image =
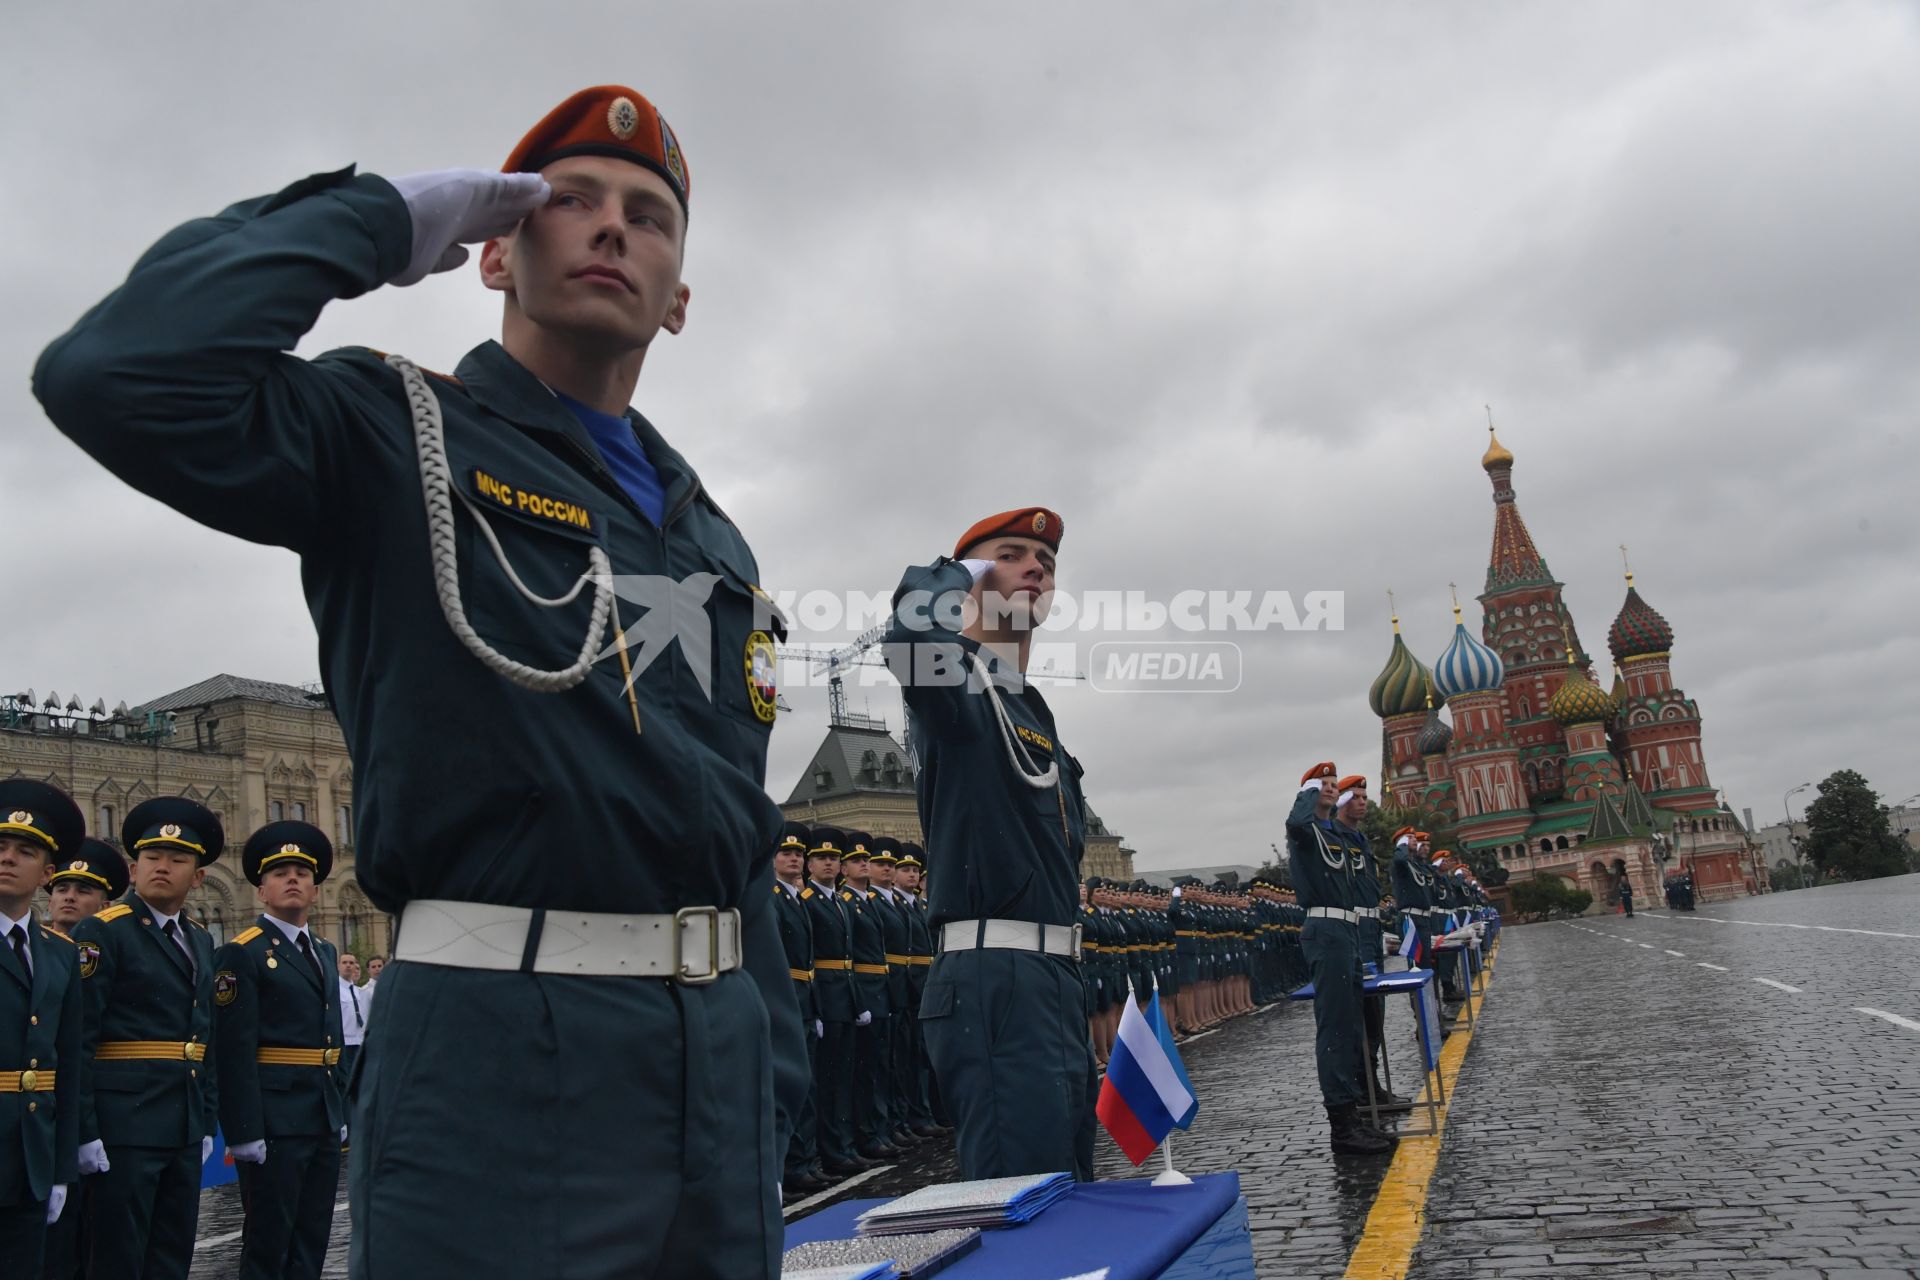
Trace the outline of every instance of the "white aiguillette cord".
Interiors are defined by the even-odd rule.
[[[447,622],[464,647],[488,669],[515,684],[536,692],[563,692],[584,682],[599,654],[613,604],[610,560],[599,545],[588,548],[588,568],[566,594],[549,600],[531,591],[513,569],[483,512],[464,495],[453,490],[444,437],[444,425],[438,398],[419,368],[400,354],[385,359],[403,378],[409,404],[427,514],[430,553],[438,599]],[[455,495],[466,506],[512,585],[527,601],[548,610],[572,604],[589,581],[593,586],[593,608],[585,642],[575,663],[561,670],[544,671],[516,661],[490,647],[469,623],[459,589],[454,515],[451,500]]]
[[[1039,771],[1024,746],[1019,742],[990,669],[977,652],[969,651],[969,656],[984,683],[1009,760],[1018,775],[1032,788],[1040,790],[1055,786],[1059,777],[1058,761],[1052,761],[1044,771]]]

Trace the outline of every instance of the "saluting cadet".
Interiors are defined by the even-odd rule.
[[[209,1054],[214,1006],[214,946],[206,930],[183,914],[184,902],[225,847],[222,827],[213,812],[183,797],[159,797],[136,806],[123,822],[122,846],[132,852],[131,894],[75,927],[86,1014],[81,1054],[93,1060],[82,1080],[79,1167],[95,1173],[87,1274],[105,1280],[138,1275],[145,1280],[185,1280],[194,1251],[201,1173],[217,1124],[216,1062]]]
[[[1096,1068],[1082,1017],[1076,921],[1079,873],[1085,843],[1082,768],[1062,746],[1052,710],[1024,675],[1033,634],[1049,610],[1062,526],[1057,512],[1031,506],[982,519],[959,537],[951,556],[907,570],[895,594],[885,656],[903,687],[918,765],[915,780],[921,825],[938,856],[930,874],[932,921],[940,948],[919,1014],[942,1094],[958,1125],[957,1144],[963,1177],[975,1179],[1068,1170],[1091,1179]]]
[[[1413,919],[1417,933],[1424,941],[1430,937],[1431,927],[1429,916],[1432,901],[1422,841],[1424,834],[1409,826],[1404,826],[1394,833],[1394,847],[1390,872],[1393,896],[1402,914]]]
[[[605,84],[575,93],[531,128],[496,172],[456,169],[389,179],[348,169],[313,176],[169,233],[112,294],[41,355],[32,384],[48,415],[83,448],[135,487],[218,530],[295,550],[320,645],[323,682],[357,768],[357,876],[377,906],[402,918],[355,1083],[351,1184],[354,1274],[534,1274],[586,1256],[611,1274],[748,1277],[775,1274],[783,1240],[775,1169],[806,1087],[805,1052],[769,892],[780,815],[764,788],[779,625],[747,543],[689,465],[630,404],[656,338],[685,326],[689,169],[677,136],[642,94]],[[457,267],[480,242],[479,276],[503,298],[501,340],[476,347],[447,378],[357,347],[306,361],[288,354],[332,302]],[[500,1168],[544,1168],[566,1151],[566,1178],[501,1179]]]
[[[48,1228],[62,1217],[75,1172],[82,1070],[82,995],[75,944],[65,933],[34,921],[32,902],[55,866],[80,862],[85,820],[70,798],[49,784],[22,779],[0,781],[0,1275],[25,1279],[40,1274]]]
[[[837,881],[845,837],[838,829],[821,825],[812,829],[806,863],[812,896],[804,900],[809,912],[814,952],[814,998],[821,1023],[815,1086],[818,1154],[827,1175],[849,1176],[871,1167],[856,1154],[858,1142],[853,1128],[854,1032],[862,1010],[856,999],[852,977],[852,931],[850,905],[841,899]]]
[[[298,820],[263,825],[242,847],[242,869],[265,909],[256,923],[219,948],[212,990],[216,1008],[215,1049],[220,1081],[220,1126],[238,1175],[244,1211],[241,1280],[313,1280],[321,1274],[330,1234],[342,1143],[346,1138],[345,1108],[336,1074],[344,1038],[338,995],[338,959],[332,943],[313,937],[306,922],[334,860],[331,842],[321,830]]]
[[[896,1058],[896,1078],[901,1082],[898,1094],[906,1099],[908,1131],[923,1139],[937,1136],[941,1131],[934,1118],[929,1094],[925,1044],[918,1020],[918,1011],[934,955],[927,903],[921,893],[925,866],[922,847],[909,841],[901,844],[899,861],[895,871],[895,891],[906,908],[909,927],[909,984],[905,1017],[909,1050],[904,1064]]]
[[[861,831],[848,831],[842,862],[841,904],[847,911],[852,937],[852,967],[855,998],[861,1010],[854,1027],[853,1118],[857,1154],[871,1162],[884,1162],[902,1153],[887,1137],[891,1124],[886,1081],[890,1068],[887,1016],[890,1012],[886,944],[881,909],[868,900],[871,896],[871,835]]]
[[[1339,779],[1334,830],[1346,846],[1353,865],[1355,896],[1353,906],[1358,918],[1360,956],[1363,966],[1372,965],[1376,974],[1385,957],[1381,916],[1382,889],[1369,838],[1360,829],[1369,803],[1366,777],[1354,775]],[[1411,1111],[1411,1100],[1391,1092],[1384,1085],[1379,1063],[1385,1051],[1385,997],[1376,995],[1364,998],[1362,1006],[1367,1036],[1368,1068],[1372,1078],[1374,1106],[1383,1111]]]
[[[95,837],[87,837],[72,855],[56,858],[49,890],[49,922],[54,929],[70,934],[80,921],[98,913],[128,890],[129,876],[126,860],[115,847]],[[47,1229],[44,1264],[41,1273],[45,1280],[71,1280],[83,1274],[81,1239],[84,1224],[89,1220],[91,1190],[97,1174],[69,1184],[66,1209]],[[74,1074],[76,1104],[68,1108],[77,1118],[78,1074]],[[78,1037],[80,1022],[77,1016],[73,1026]]]
[[[1358,896],[1350,850],[1334,829],[1337,769],[1328,761],[1307,769],[1286,824],[1291,878],[1306,913],[1302,944],[1314,989],[1316,1067],[1329,1120],[1332,1150],[1347,1154],[1380,1154],[1393,1150],[1395,1140],[1359,1120],[1359,1105],[1367,1096],[1362,1074],[1366,1068],[1362,1036],[1362,976],[1357,912],[1352,907]]]
[[[814,994],[814,944],[808,903],[815,891],[804,883],[804,865],[811,832],[804,823],[786,821],[774,860],[778,923],[809,1052],[810,1080],[814,1077],[822,1025]],[[819,1190],[830,1184],[816,1169],[819,1161],[817,1100],[811,1087],[807,1101],[799,1114],[785,1156],[783,1188],[797,1195]]]

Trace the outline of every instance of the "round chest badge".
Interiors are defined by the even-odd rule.
[[[745,682],[755,715],[763,723],[772,724],[777,714],[777,690],[776,677],[777,659],[771,638],[766,632],[756,630],[749,635],[745,647],[744,668]]]

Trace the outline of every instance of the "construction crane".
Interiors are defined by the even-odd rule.
[[[852,726],[856,723],[848,710],[842,676],[846,669],[856,666],[883,667],[887,665],[882,656],[868,652],[886,635],[889,626],[882,624],[869,629],[841,648],[829,651],[803,646],[780,646],[776,651],[780,658],[811,662],[815,675],[824,669],[828,676],[830,723],[837,726]],[[1055,681],[1083,681],[1088,678],[1080,671],[1060,671],[1047,667],[1028,673],[1028,679],[1038,682]],[[881,723],[857,724],[865,728],[884,727]],[[871,721],[870,717],[861,717],[861,721]]]

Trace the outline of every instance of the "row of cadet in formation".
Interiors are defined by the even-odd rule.
[[[334,859],[327,835],[303,822],[273,822],[250,835],[240,858],[266,909],[256,923],[220,946],[183,907],[226,845],[220,820],[203,806],[178,796],[148,799],[128,813],[121,835],[132,864],[110,844],[86,836],[79,807],[51,784],[15,779],[0,783],[0,936],[0,1111],[0,1161],[0,1277],[184,1280],[193,1260],[203,1168],[218,1129],[237,1168],[244,1207],[242,1277],[318,1276],[327,1250],[346,1128],[345,1077],[352,1061],[342,1018],[340,961],[332,944],[313,935],[305,923]],[[47,924],[33,921],[33,897],[44,888],[52,901]]]

